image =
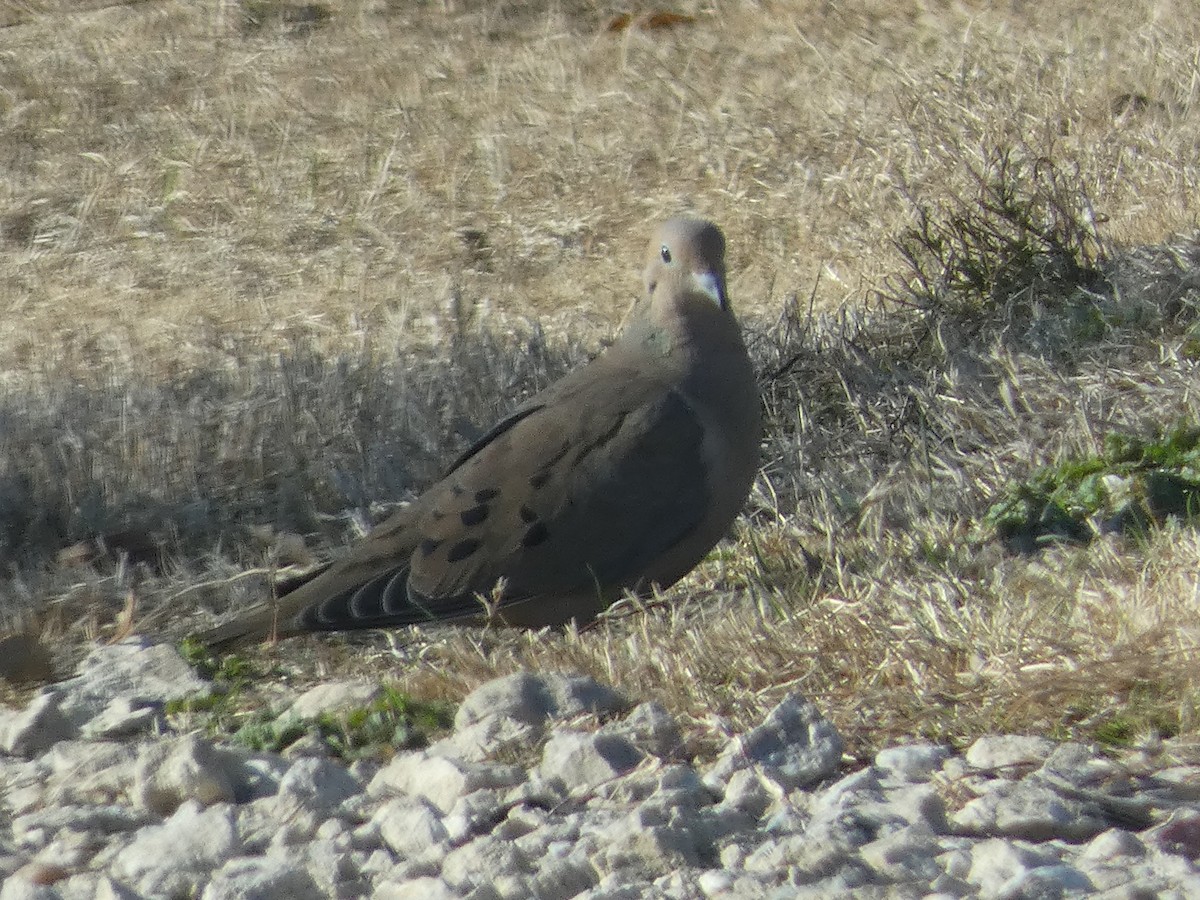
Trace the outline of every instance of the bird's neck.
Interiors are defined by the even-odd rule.
[[[740,331],[730,312],[721,308],[707,295],[697,291],[677,294],[668,298],[653,298],[640,325],[644,342],[651,351],[671,356],[709,355],[729,351],[744,353]]]

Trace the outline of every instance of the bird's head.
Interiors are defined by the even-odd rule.
[[[647,292],[652,304],[656,295],[665,290],[677,295],[704,295],[720,310],[728,310],[725,265],[725,239],[719,228],[710,222],[692,218],[673,218],[660,225],[651,240],[647,253],[647,264],[644,275]]]

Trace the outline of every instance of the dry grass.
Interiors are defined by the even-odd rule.
[[[998,491],[1039,464],[1094,450],[1104,433],[1200,420],[1194,395],[1195,243],[1170,238],[1196,222],[1198,24],[1173,2],[1071,3],[1017,10],[967,2],[681,3],[696,21],[661,30],[605,30],[617,8],[582,0],[542,9],[520,4],[143,2],[108,6],[44,0],[0,8],[0,270],[7,326],[0,333],[0,618],[33,621],[69,658],[126,626],[173,637],[261,593],[271,568],[305,552],[276,533],[302,533],[319,556],[423,483],[507,404],[585,358],[608,335],[636,290],[636,259],[647,221],[686,208],[714,217],[731,236],[732,293],[751,334],[771,424],[762,479],[734,540],[654,610],[565,635],[452,633],[420,635],[403,665],[338,640],[280,647],[281,661],[308,679],[353,670],[391,676],[427,695],[457,697],[484,678],[523,666],[588,670],[665,703],[694,724],[697,741],[750,722],[786,690],[802,689],[832,715],[858,754],[912,734],[957,741],[997,728],[1130,741],[1158,733],[1197,736],[1195,580],[1200,543],[1187,527],[1010,558],[975,525]],[[101,535],[96,558],[57,552]]]
[[[0,349],[8,370],[37,371],[51,358],[94,377],[131,358],[160,375],[204,366],[236,337],[278,351],[299,335],[327,351],[357,349],[368,333],[379,349],[442,337],[449,306],[491,325],[535,315],[554,333],[597,334],[617,318],[634,291],[630,272],[649,220],[685,207],[708,213],[732,234],[733,293],[747,314],[770,317],[791,295],[815,292],[819,308],[835,308],[876,284],[896,266],[889,243],[911,218],[904,192],[939,199],[964,187],[951,158],[1022,138],[1079,165],[1120,242],[1153,242],[1193,222],[1196,179],[1194,17],[1169,2],[1055,4],[1053,10],[993,10],[989,4],[879,2],[687,5],[697,23],[661,31],[605,32],[613,6],[578,0],[539,13],[518,3],[419,4],[328,0],[329,20],[310,29],[267,24],[247,30],[239,2],[142,2],[79,12],[78,4],[45,0],[12,8],[0,33],[2,207],[0,277],[10,307]]]

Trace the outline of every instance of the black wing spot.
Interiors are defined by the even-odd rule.
[[[536,490],[545,486],[549,481],[551,477],[550,471],[544,469],[529,477],[529,485]]]
[[[535,512],[526,505],[522,504],[519,510],[519,515],[523,523],[529,524],[536,521],[538,517],[537,513]]]
[[[565,457],[571,448],[571,443],[565,440],[560,449],[551,457],[544,462],[543,471],[549,470]]]
[[[528,528],[524,534],[521,542],[524,547],[531,548],[543,543],[549,536],[549,531],[543,522],[536,522]]]
[[[589,455],[607,444],[622,429],[627,413],[622,412],[615,420],[609,429],[590,443],[583,446],[575,453],[574,464],[578,465]]]
[[[428,557],[432,554],[442,545],[444,541],[437,539],[427,538],[422,540],[419,546],[419,550],[424,557]]]
[[[467,538],[453,545],[448,552],[447,559],[449,563],[455,563],[463,560],[469,557],[477,551],[482,544],[481,540],[473,538]]]
[[[490,509],[484,502],[462,511],[460,514],[460,520],[465,527],[473,527],[478,525],[487,519],[490,513]]]
[[[477,504],[485,504],[500,495],[500,489],[482,489],[475,492],[474,499]]]

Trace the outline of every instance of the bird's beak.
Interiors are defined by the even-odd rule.
[[[727,296],[724,281],[717,273],[709,271],[693,272],[693,279],[695,286],[722,309],[727,307]]]

